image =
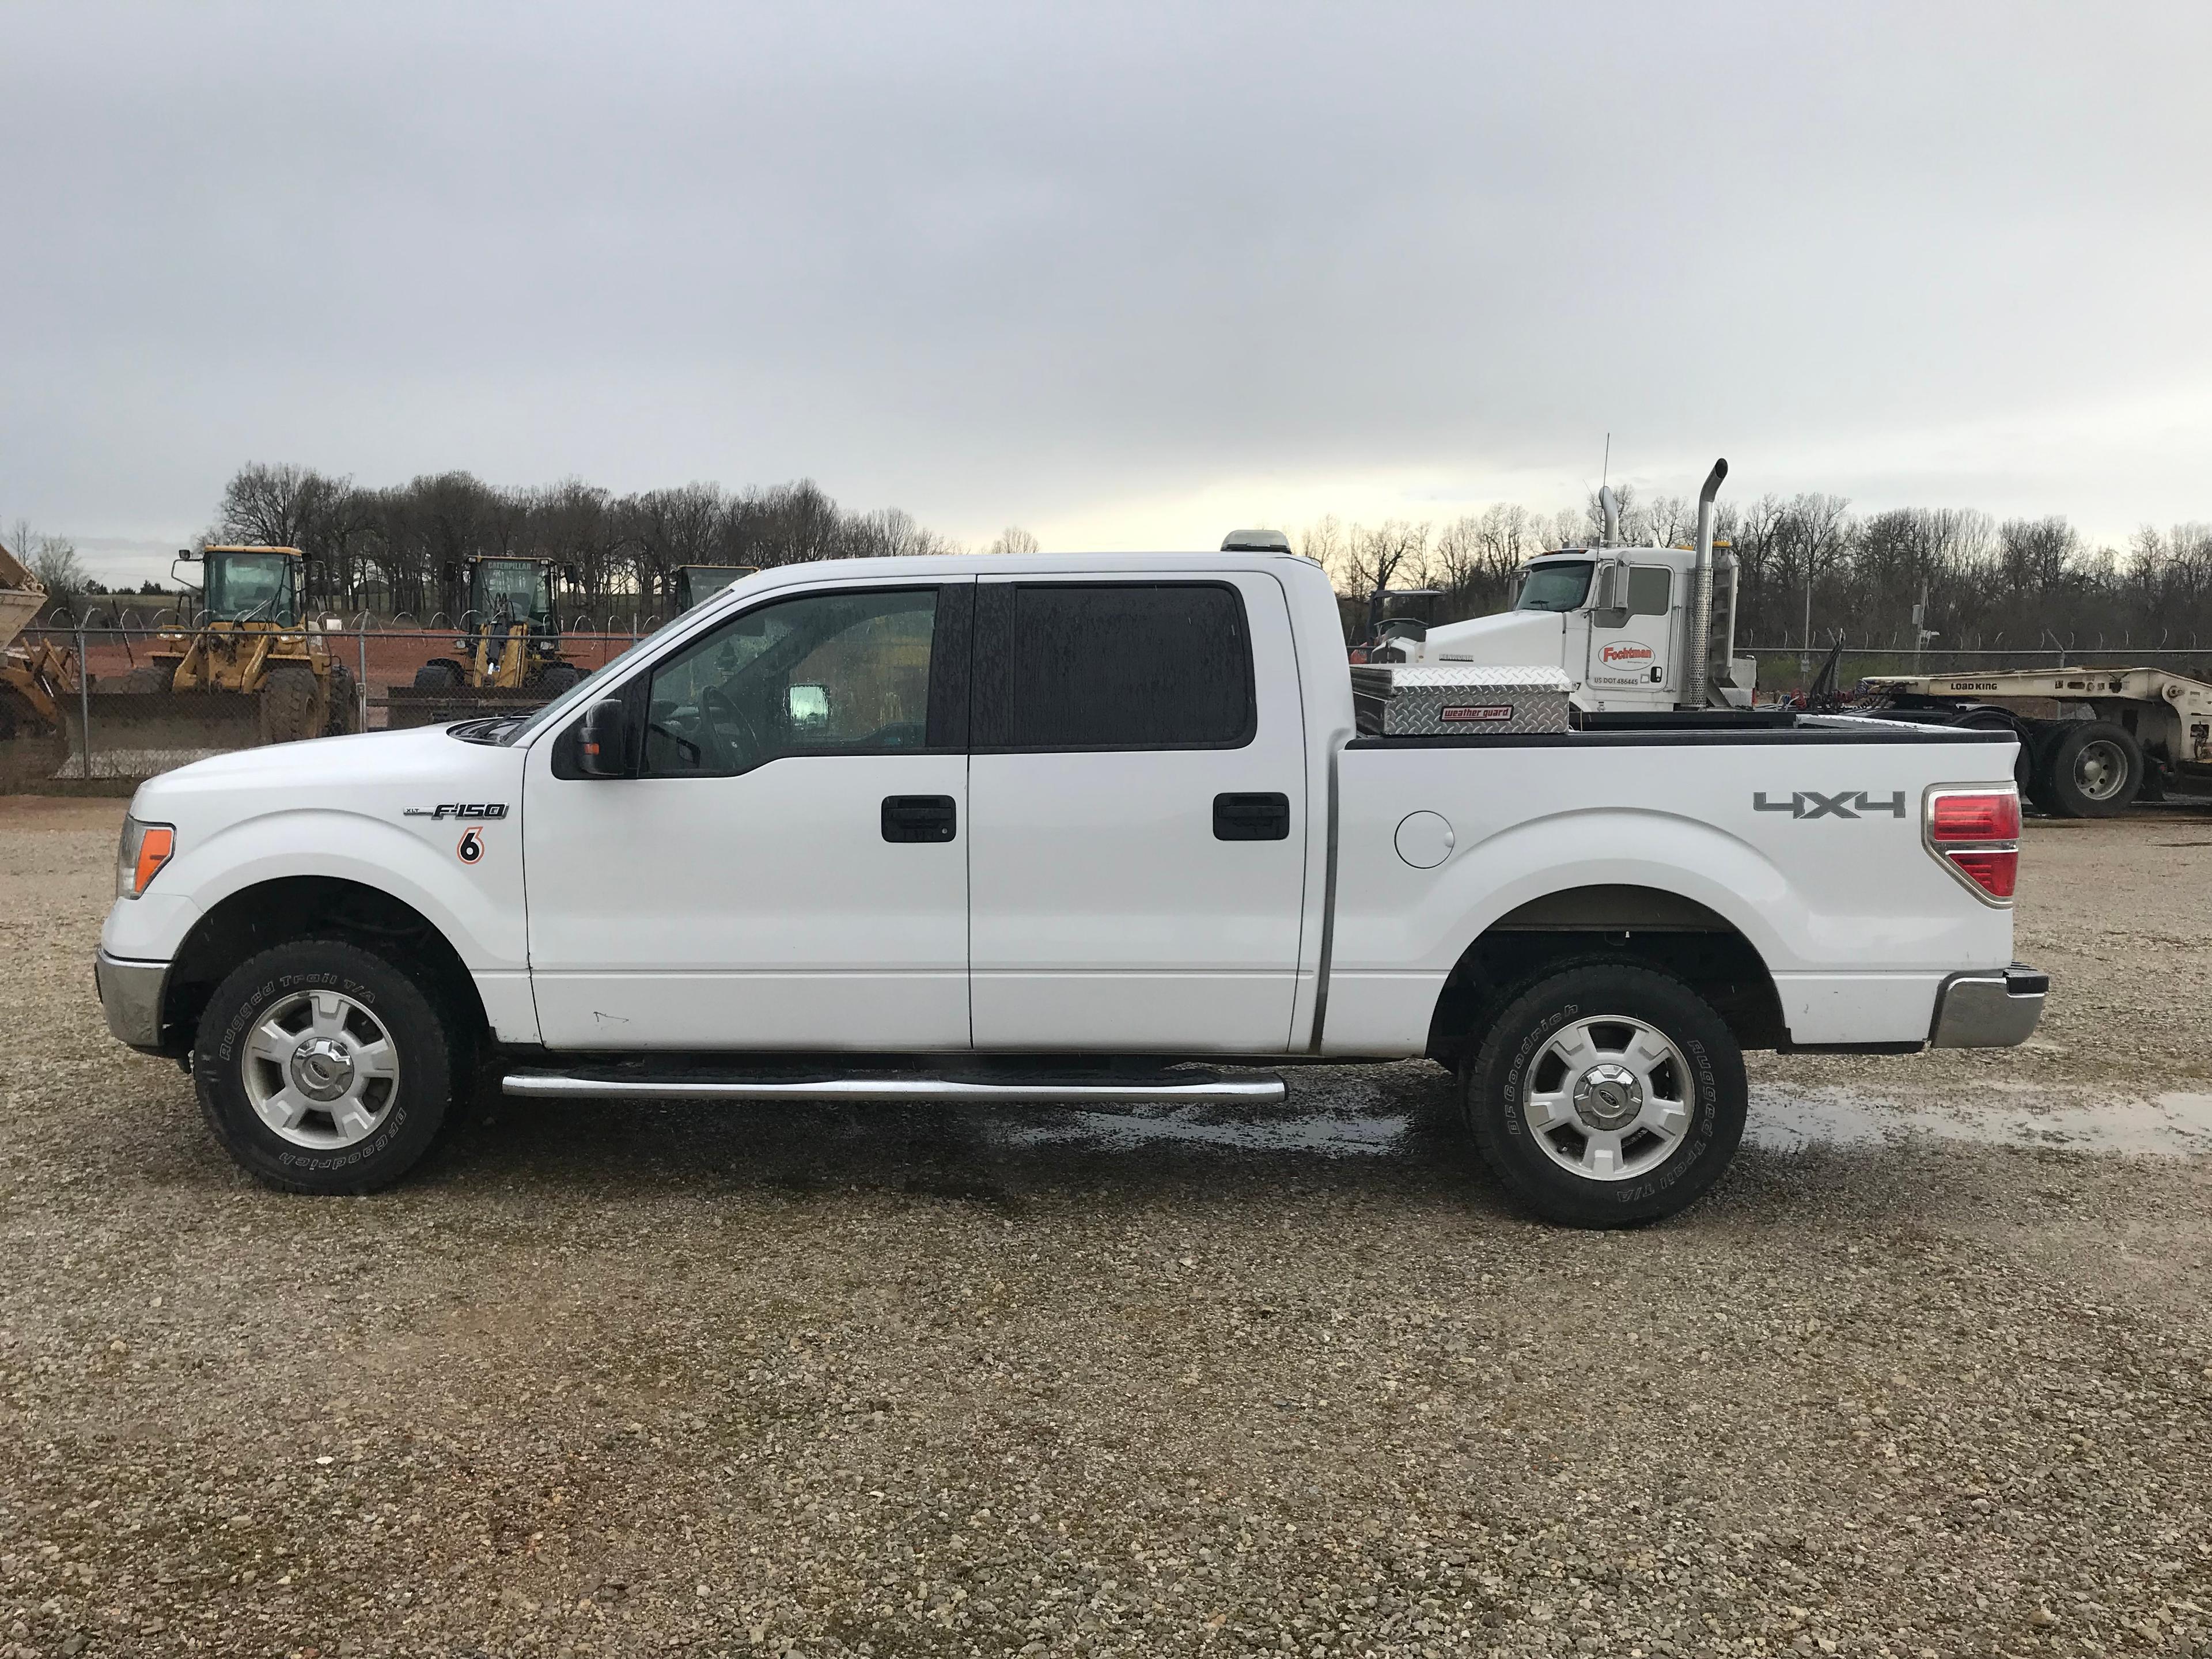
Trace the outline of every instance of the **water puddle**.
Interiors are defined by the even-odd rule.
[[[1762,1084],[1752,1087],[1746,1141],[1768,1150],[1794,1152],[1818,1145],[1857,1146],[1888,1144],[1917,1135],[1976,1144],[2044,1147],[2097,1153],[2188,1157],[2212,1152],[2212,1095],[2171,1092],[2144,1097],[2064,1097],[2018,1086],[1984,1086],[1943,1097],[1889,1098],[1842,1086],[1808,1091],[1784,1085]]]
[[[1764,1082],[1753,1085],[1745,1143],[1765,1151],[1793,1153],[1820,1146],[1875,1148],[1921,1138],[1979,1145],[2047,1148],[2096,1154],[2179,1157],[2212,1155],[2212,1095],[2174,1092],[2143,1097],[2065,1096],[2021,1085],[1977,1085],[1957,1091],[1881,1095],[1843,1085],[1814,1089]],[[1280,1114],[1224,1115],[1217,1109],[1194,1105],[1009,1115],[991,1126],[991,1138],[1013,1148],[1073,1144],[1122,1152],[1159,1144],[1194,1144],[1252,1152],[1357,1157],[1405,1155],[1414,1121],[1408,1113],[1342,1107],[1299,1111],[1297,1092]],[[1361,1091],[1346,1078],[1331,1089],[1337,1100]]]

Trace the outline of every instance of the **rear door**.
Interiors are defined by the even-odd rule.
[[[976,1048],[1261,1052],[1287,1049],[1297,980],[1308,828],[1303,718],[1285,597],[1272,575],[1237,573],[1170,580],[1082,575],[979,582],[970,769],[970,996]]]

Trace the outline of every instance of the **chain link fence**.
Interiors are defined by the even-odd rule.
[[[0,791],[126,793],[142,779],[215,753],[331,732],[376,730],[538,708],[577,678],[614,660],[662,624],[658,614],[568,618],[557,635],[525,636],[521,684],[477,686],[470,617],[322,617],[298,629],[232,635],[245,653],[271,641],[254,676],[256,690],[174,689],[177,665],[201,634],[179,611],[120,606],[77,620],[62,613],[24,631],[0,664]],[[1844,650],[1835,681],[1843,690],[1865,678],[2091,665],[2156,666],[2212,682],[2212,651],[2123,646],[2102,649],[2059,647],[2014,650]],[[1758,659],[1758,690],[1763,698],[1802,690],[1826,662],[1827,651],[1753,646],[1738,650]]]
[[[0,791],[126,793],[142,779],[216,753],[300,738],[421,725],[483,713],[529,712],[623,653],[661,624],[659,616],[573,619],[556,633],[521,635],[520,667],[499,674],[507,640],[495,633],[484,653],[489,674],[479,676],[477,645],[465,620],[325,617],[299,629],[208,633],[191,627],[174,611],[117,615],[83,623],[58,617],[23,631],[0,665]],[[180,691],[178,671],[198,645],[201,659],[213,658],[214,686],[195,672]]]

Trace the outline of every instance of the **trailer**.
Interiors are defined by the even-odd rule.
[[[2137,799],[2160,799],[2168,787],[2185,780],[2212,784],[2212,684],[2154,667],[2072,667],[1876,678],[1860,681],[1854,712],[1966,727],[2013,730],[2021,741],[2017,778],[2024,794],[2054,817],[2113,817]]]

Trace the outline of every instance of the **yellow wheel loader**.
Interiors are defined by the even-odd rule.
[[[392,726],[415,726],[493,710],[533,708],[560,695],[581,679],[584,671],[565,657],[553,595],[554,562],[520,556],[481,555],[470,559],[462,635],[454,641],[455,656],[433,658],[416,671],[411,689],[393,688],[388,697]],[[447,566],[448,581],[454,580],[456,567]]]
[[[19,635],[47,600],[46,588],[3,546],[0,546],[0,743],[21,738],[58,738],[64,729],[64,708],[76,691],[71,659],[45,641],[28,646],[17,643]]]
[[[203,566],[202,607],[196,628],[161,632],[124,681],[124,693],[97,696],[92,713],[94,738],[102,749],[185,748],[218,749],[345,733],[360,729],[354,675],[331,648],[328,635],[303,620],[301,601],[307,556],[289,547],[215,545],[178,557]]]

